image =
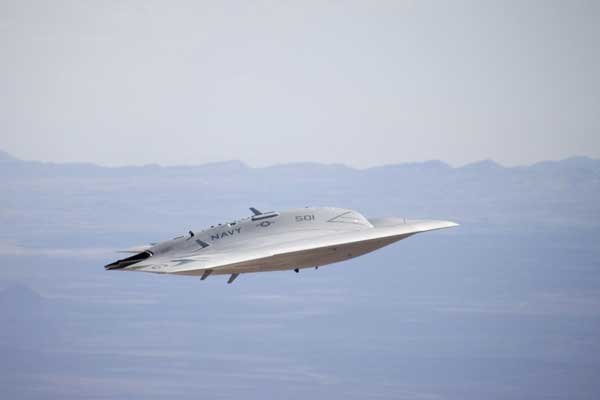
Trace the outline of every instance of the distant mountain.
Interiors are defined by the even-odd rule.
[[[4,151],[0,150],[0,163],[5,162],[15,161],[17,160],[8,153]]]
[[[125,174],[140,176],[161,174],[160,175],[207,173],[213,174],[236,173],[248,168],[245,164],[239,161],[229,161],[210,163],[201,165],[187,166],[176,166],[164,167],[154,164],[139,166],[107,167],[97,165],[89,163],[54,163],[34,161],[26,161],[15,158],[6,152],[0,151],[0,176],[76,176],[119,176]]]
[[[405,171],[423,173],[431,172],[446,173],[456,170],[486,172],[503,170],[514,171],[528,170],[537,171],[577,170],[600,173],[600,160],[586,157],[573,157],[557,161],[544,161],[528,166],[505,167],[489,159],[471,163],[461,167],[453,167],[439,160],[433,160],[421,162],[391,164],[363,169],[357,169],[341,164],[325,164],[309,162],[301,162],[282,164],[259,168],[250,167],[238,160],[226,161],[195,165],[163,166],[152,164],[137,166],[106,167],[88,163],[53,163],[34,161],[26,161],[18,159],[6,152],[0,150],[0,175],[25,176],[83,176],[87,175],[100,176],[117,176],[125,174],[140,176],[157,174],[166,176],[173,175],[216,174],[220,175],[245,173],[250,172],[270,174],[298,174],[302,175],[323,174],[377,174],[383,171],[390,172]]]
[[[38,293],[26,286],[19,284],[15,284],[0,290],[0,309],[5,311],[9,308],[32,309],[38,308],[42,302],[42,298]]]
[[[13,284],[0,290],[0,321],[5,320],[14,320],[31,319],[40,315],[44,309],[43,298],[36,292],[27,286],[20,284]]]
[[[0,182],[3,190],[0,199],[0,241],[38,246],[78,247],[91,244],[113,246],[127,235],[136,236],[135,244],[147,235],[147,241],[153,241],[186,228],[200,228],[232,218],[245,216],[249,205],[264,209],[281,209],[311,205],[332,205],[357,209],[369,216],[394,215],[421,218],[440,218],[457,220],[467,229],[495,229],[499,226],[519,226],[521,230],[540,230],[564,226],[596,227],[600,218],[600,160],[583,157],[541,162],[530,166],[504,167],[489,159],[454,168],[440,161],[396,164],[358,170],[341,164],[291,163],[253,169],[238,160],[192,166],[152,166],[103,167],[86,163],[61,164],[19,160],[3,152],[0,156]]]

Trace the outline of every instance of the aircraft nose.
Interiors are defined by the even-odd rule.
[[[131,265],[135,264],[144,260],[152,256],[154,254],[148,250],[143,252],[127,258],[119,260],[109,264],[104,267],[106,270],[121,269]]]

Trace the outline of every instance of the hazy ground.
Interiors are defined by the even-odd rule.
[[[487,162],[456,169],[437,162],[361,170],[312,164],[253,169],[236,162],[201,167],[104,169],[86,165],[55,165],[20,162],[0,153],[0,392],[8,398],[244,398],[411,399],[551,398],[594,399],[600,395],[600,213],[600,161],[581,159],[510,169]],[[233,285],[225,285],[226,277],[212,277],[203,282],[193,278],[105,271],[101,266],[119,257],[113,250],[172,237],[187,231],[248,214],[246,206],[275,210],[306,205],[332,205],[354,208],[370,216],[392,215],[451,219],[463,224],[459,228],[419,235],[361,258],[311,271],[241,275]]]

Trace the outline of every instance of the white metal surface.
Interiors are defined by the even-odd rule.
[[[409,220],[401,218],[383,218],[370,220],[353,210],[329,207],[313,207],[288,210],[280,213],[261,213],[254,208],[252,217],[223,224],[150,246],[137,247],[144,252],[108,265],[105,269],[113,269],[183,275],[198,275],[205,279],[210,275],[229,274],[231,283],[241,273],[299,269],[320,266],[345,260],[362,255],[418,233],[457,226],[455,222],[428,220]]]

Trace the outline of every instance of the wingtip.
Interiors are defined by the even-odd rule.
[[[443,229],[457,227],[461,225],[453,221],[435,221],[437,222],[436,224],[437,226],[433,229]]]
[[[418,221],[415,225],[419,227],[421,232],[429,231],[434,230],[450,228],[459,226],[461,225],[453,221],[435,220],[426,220],[422,221]]]

